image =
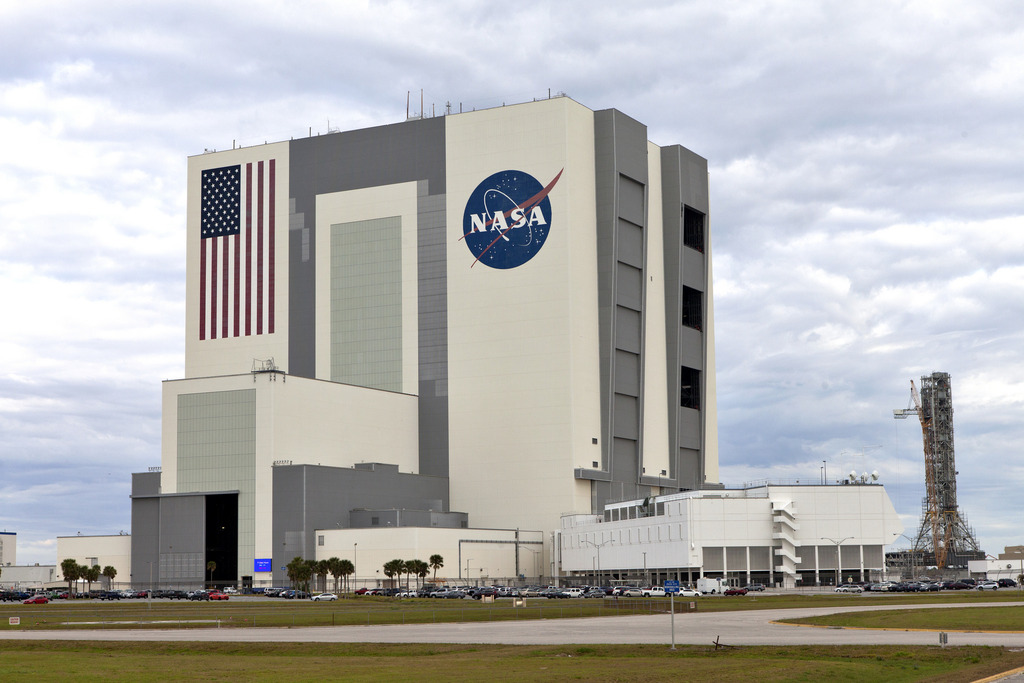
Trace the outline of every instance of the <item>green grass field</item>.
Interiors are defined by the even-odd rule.
[[[785,619],[781,622],[818,625],[822,626],[862,628],[917,629],[952,631],[960,630],[979,631],[1024,632],[1024,607],[1015,606],[1011,607],[970,607],[955,610],[940,609],[900,610],[833,615],[797,619]]]
[[[77,628],[199,628],[332,626],[546,619],[648,614],[668,611],[670,601],[662,598],[652,599],[558,600],[526,599],[524,607],[515,607],[510,599],[487,604],[470,600],[396,599],[372,597],[359,597],[324,603],[265,598],[209,602],[152,601],[136,600],[109,603],[83,600],[57,601],[44,605],[0,604],[0,630],[43,630]],[[840,594],[805,594],[751,595],[740,597],[711,597],[675,601],[677,613],[687,611],[692,604],[697,611],[704,612],[880,604],[891,605],[951,604],[969,605],[984,602],[1020,601],[1020,594],[1015,591],[982,594],[973,590],[946,594],[913,594],[872,597]],[[20,617],[20,626],[10,626],[9,616]],[[1000,628],[995,630],[1024,630],[1024,621],[1015,628]],[[1008,615],[998,623],[1016,623]]]
[[[1024,653],[1000,648],[972,647],[837,647],[815,646],[788,648],[752,647],[717,650],[709,647],[685,646],[673,651],[664,646],[611,645],[607,646],[528,646],[337,644],[280,644],[44,642],[2,641],[0,645],[0,674],[4,681],[162,681],[166,680],[297,681],[405,681],[416,679],[433,681],[612,681],[711,680],[721,682],[760,680],[773,681],[843,681],[899,683],[905,681],[970,681],[1024,665]]]
[[[160,681],[165,680],[305,680],[406,681],[413,675],[435,681],[515,680],[520,681],[617,681],[688,680],[749,681],[752,677],[776,681],[969,681],[1024,666],[1024,650],[986,647],[833,646],[722,648],[683,645],[674,651],[663,645],[517,646],[382,644],[83,642],[0,640],[0,680]],[[503,599],[490,605],[469,601],[407,600],[360,598],[328,603],[266,599],[234,600],[222,603],[199,603],[127,601],[120,603],[73,601],[37,606],[0,604],[0,630],[52,631],[56,639],[64,628],[168,628],[312,626],[518,619],[547,619],[651,613],[668,609],[668,600],[528,600],[523,608]],[[687,609],[692,601],[701,612],[881,604],[960,604],[968,609],[899,610],[806,619],[801,622],[832,626],[1024,631],[1024,607],[968,607],[972,604],[1020,600],[1017,591],[983,595],[972,592],[935,595],[859,596],[782,594],[676,601],[677,608]],[[21,625],[10,626],[9,616],[19,616]]]

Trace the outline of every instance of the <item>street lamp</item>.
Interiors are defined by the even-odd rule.
[[[357,549],[358,543],[354,541],[353,556],[353,591],[357,585]]]
[[[916,580],[916,544],[915,540],[902,533],[898,535],[910,542],[910,549],[909,551],[911,563],[911,581]]]
[[[610,539],[599,544],[597,544],[587,539],[580,539],[584,542],[596,548],[597,561],[598,583],[601,584],[601,573],[600,550],[603,546],[614,542],[614,540]]]
[[[537,565],[537,558],[541,551],[533,549],[524,544],[520,544],[520,549],[524,549],[530,551],[533,556],[533,569],[539,571]],[[538,578],[539,580],[539,573]]]
[[[838,541],[825,537],[821,537],[820,540],[825,540],[835,544],[836,546],[836,578],[835,585],[837,588],[840,584],[841,562],[840,547],[842,543],[855,537],[846,537]]]

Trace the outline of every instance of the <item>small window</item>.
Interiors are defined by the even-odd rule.
[[[318,546],[324,546],[325,542],[325,538],[324,535],[318,535]]]
[[[696,409],[700,409],[700,371],[683,366],[681,369],[681,386],[680,390],[681,396],[680,403],[681,407]]]
[[[684,205],[682,210],[683,216],[683,239],[684,245],[702,253],[704,252],[704,214],[688,206]]]
[[[683,286],[682,317],[682,325],[698,330],[702,330],[702,293],[698,290]]]
[[[379,526],[379,517],[371,517],[371,525],[374,526]]]

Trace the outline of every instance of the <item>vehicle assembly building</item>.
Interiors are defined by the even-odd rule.
[[[163,384],[162,467],[133,477],[132,566],[157,566],[160,585],[202,582],[208,561],[216,563],[213,580],[260,584],[283,580],[282,567],[295,555],[314,558],[319,529],[369,528],[382,523],[459,531],[471,527],[553,533],[564,513],[599,514],[609,501],[719,487],[707,160],[682,147],[651,144],[644,125],[616,110],[593,111],[564,96],[541,101],[206,154],[189,159],[186,234],[187,303],[185,376]],[[551,547],[532,564],[549,570]]]

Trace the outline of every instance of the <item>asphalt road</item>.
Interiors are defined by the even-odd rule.
[[[48,640],[277,642],[483,643],[506,644],[610,644],[621,643],[668,644],[672,643],[671,616],[655,615],[501,622],[292,628],[200,629],[136,630],[0,631],[0,639]],[[939,632],[816,628],[771,623],[777,619],[882,609],[914,609],[918,607],[903,605],[869,606],[679,614],[675,615],[675,643],[708,645],[716,640],[723,645],[882,644],[939,645]],[[947,632],[948,645],[980,645],[1024,647],[1024,633]],[[1024,606],[1022,602],[973,603],[969,606]],[[923,609],[957,609],[963,605],[929,605],[919,606]]]

